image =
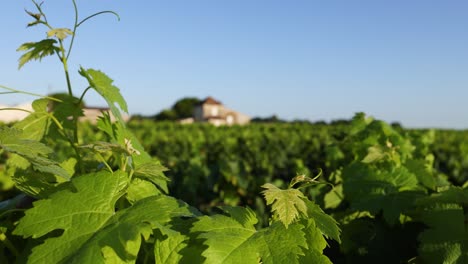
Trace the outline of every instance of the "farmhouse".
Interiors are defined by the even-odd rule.
[[[217,126],[222,125],[242,125],[246,124],[250,122],[250,117],[246,115],[230,109],[226,107],[220,102],[211,97],[208,97],[199,104],[195,106],[194,113],[194,122],[207,122]]]
[[[7,110],[0,110],[0,123],[7,123],[16,122],[26,118],[33,109],[31,103],[25,103],[13,106],[5,105],[0,104],[0,109],[9,109]]]

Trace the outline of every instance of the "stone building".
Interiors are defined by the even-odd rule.
[[[249,123],[251,118],[248,116],[239,112],[230,109],[226,107],[219,101],[211,97],[208,97],[195,107],[194,112],[194,122],[207,122],[217,126],[222,125],[243,125]]]

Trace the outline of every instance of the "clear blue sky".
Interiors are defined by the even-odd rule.
[[[408,127],[468,128],[468,1],[464,0],[385,0],[324,1],[304,0],[229,0],[113,1],[77,0],[82,17],[104,9],[112,9],[120,14],[121,22],[109,15],[99,17],[79,29],[71,59],[72,80],[78,93],[86,87],[77,72],[78,65],[102,70],[114,79],[128,103],[130,112],[149,115],[171,106],[176,100],[186,96],[206,97],[213,96],[229,107],[252,116],[268,116],[274,114],[286,119],[329,120],[352,117],[358,110],[388,122],[397,121]],[[34,62],[17,71],[17,61],[20,54],[14,51],[23,42],[39,40],[45,36],[45,27],[25,28],[31,20],[24,12],[24,8],[33,9],[30,0],[4,0],[1,5],[0,28],[0,84],[43,94],[65,90],[65,81],[56,57],[45,58],[42,63]],[[44,7],[50,22],[57,27],[71,27],[73,20],[72,3],[67,0],[45,0]],[[0,95],[0,103],[19,103],[33,98]],[[93,92],[84,100],[90,105],[105,105]]]

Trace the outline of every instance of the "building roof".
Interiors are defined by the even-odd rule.
[[[111,109],[108,107],[104,107],[88,106],[84,106],[84,108],[82,109],[87,110],[95,110],[104,111],[108,111]]]
[[[200,103],[203,104],[219,105],[223,104],[221,102],[214,99],[214,98],[210,96],[208,97]]]

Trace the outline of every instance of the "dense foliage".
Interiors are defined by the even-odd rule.
[[[333,125],[300,123],[292,124],[258,124],[242,127],[215,127],[207,125],[182,125],[144,121],[125,124],[120,114],[127,111],[126,103],[112,79],[97,69],[80,67],[79,73],[89,85],[75,98],[68,70],[68,59],[77,30],[85,22],[99,14],[116,14],[110,11],[99,12],[79,20],[76,3],[72,0],[77,15],[73,29],[51,27],[40,3],[33,1],[37,12],[26,12],[34,19],[28,26],[47,26],[47,39],[21,45],[20,67],[31,61],[54,55],[62,63],[68,87],[68,95],[37,96],[31,114],[19,123],[0,126],[0,263],[443,263],[468,263],[468,193],[467,174],[468,147],[466,131],[405,130],[359,113],[350,121],[338,122]],[[78,122],[86,93],[92,89],[105,99],[111,111],[99,119],[96,126]],[[8,87],[1,86],[8,94],[21,92]],[[117,121],[112,124],[111,114]]]
[[[0,263],[216,263],[331,263],[323,253],[327,243],[326,237],[340,242],[340,231],[335,220],[299,190],[303,185],[316,184],[314,179],[303,176],[293,178],[289,186],[281,189],[272,184],[264,184],[262,193],[272,212],[268,226],[257,226],[257,216],[251,209],[237,206],[220,206],[218,214],[204,215],[186,203],[168,195],[167,178],[164,174],[165,168],[160,162],[149,155],[123,121],[121,112],[127,112],[127,105],[118,88],[113,85],[113,80],[99,70],[81,67],[78,73],[89,83],[77,101],[74,96],[68,68],[68,59],[78,27],[96,15],[114,12],[102,11],[79,20],[76,2],[72,0],[76,15],[73,29],[57,28],[50,25],[40,3],[33,0],[37,13],[26,11],[34,19],[28,26],[44,25],[47,29],[47,39],[23,44],[18,50],[24,52],[20,59],[20,68],[32,60],[40,60],[48,56],[56,55],[63,66],[68,88],[68,96],[53,97],[42,96],[33,102],[33,110],[27,118],[15,124],[0,126],[0,148],[4,162],[0,171],[0,179],[2,194],[0,205]],[[87,91],[94,89],[108,104],[111,111],[98,120],[96,129],[101,132],[83,136],[94,129],[77,121],[82,114],[82,101]],[[13,88],[1,86],[8,93],[21,93]],[[67,37],[71,37],[67,50],[65,46]],[[117,122],[111,123],[111,114]],[[57,102],[50,108],[50,101]]]
[[[193,97],[187,97],[181,99],[174,103],[170,109],[165,109],[153,116],[152,119],[159,121],[173,121],[181,119],[193,117],[196,105],[201,103],[201,99]]]
[[[396,263],[410,260],[437,263],[448,254],[454,254],[458,264],[466,261],[465,237],[466,231],[466,192],[467,182],[465,165],[468,153],[464,146],[468,135],[467,131],[421,130],[405,130],[359,114],[350,123],[331,125],[291,124],[255,124],[247,126],[219,127],[204,124],[184,125],[169,123],[135,122],[129,125],[151,154],[159,158],[170,169],[166,173],[171,179],[169,186],[171,192],[207,211],[218,204],[237,205],[247,205],[253,208],[259,216],[265,217],[261,224],[268,224],[266,207],[259,193],[263,184],[273,182],[278,186],[288,186],[287,175],[296,174],[312,175],[319,169],[323,170],[322,182],[332,183],[334,187],[324,184],[307,187],[303,191],[308,197],[326,208],[341,224],[343,231],[341,245],[330,242],[330,247],[325,251],[334,262]],[[453,222],[458,230],[438,238],[428,227],[442,228],[442,224],[453,221],[448,218],[438,223],[434,210],[439,210],[439,214],[449,217],[451,211],[445,208],[454,205],[460,215]],[[446,199],[443,203],[436,202]]]

